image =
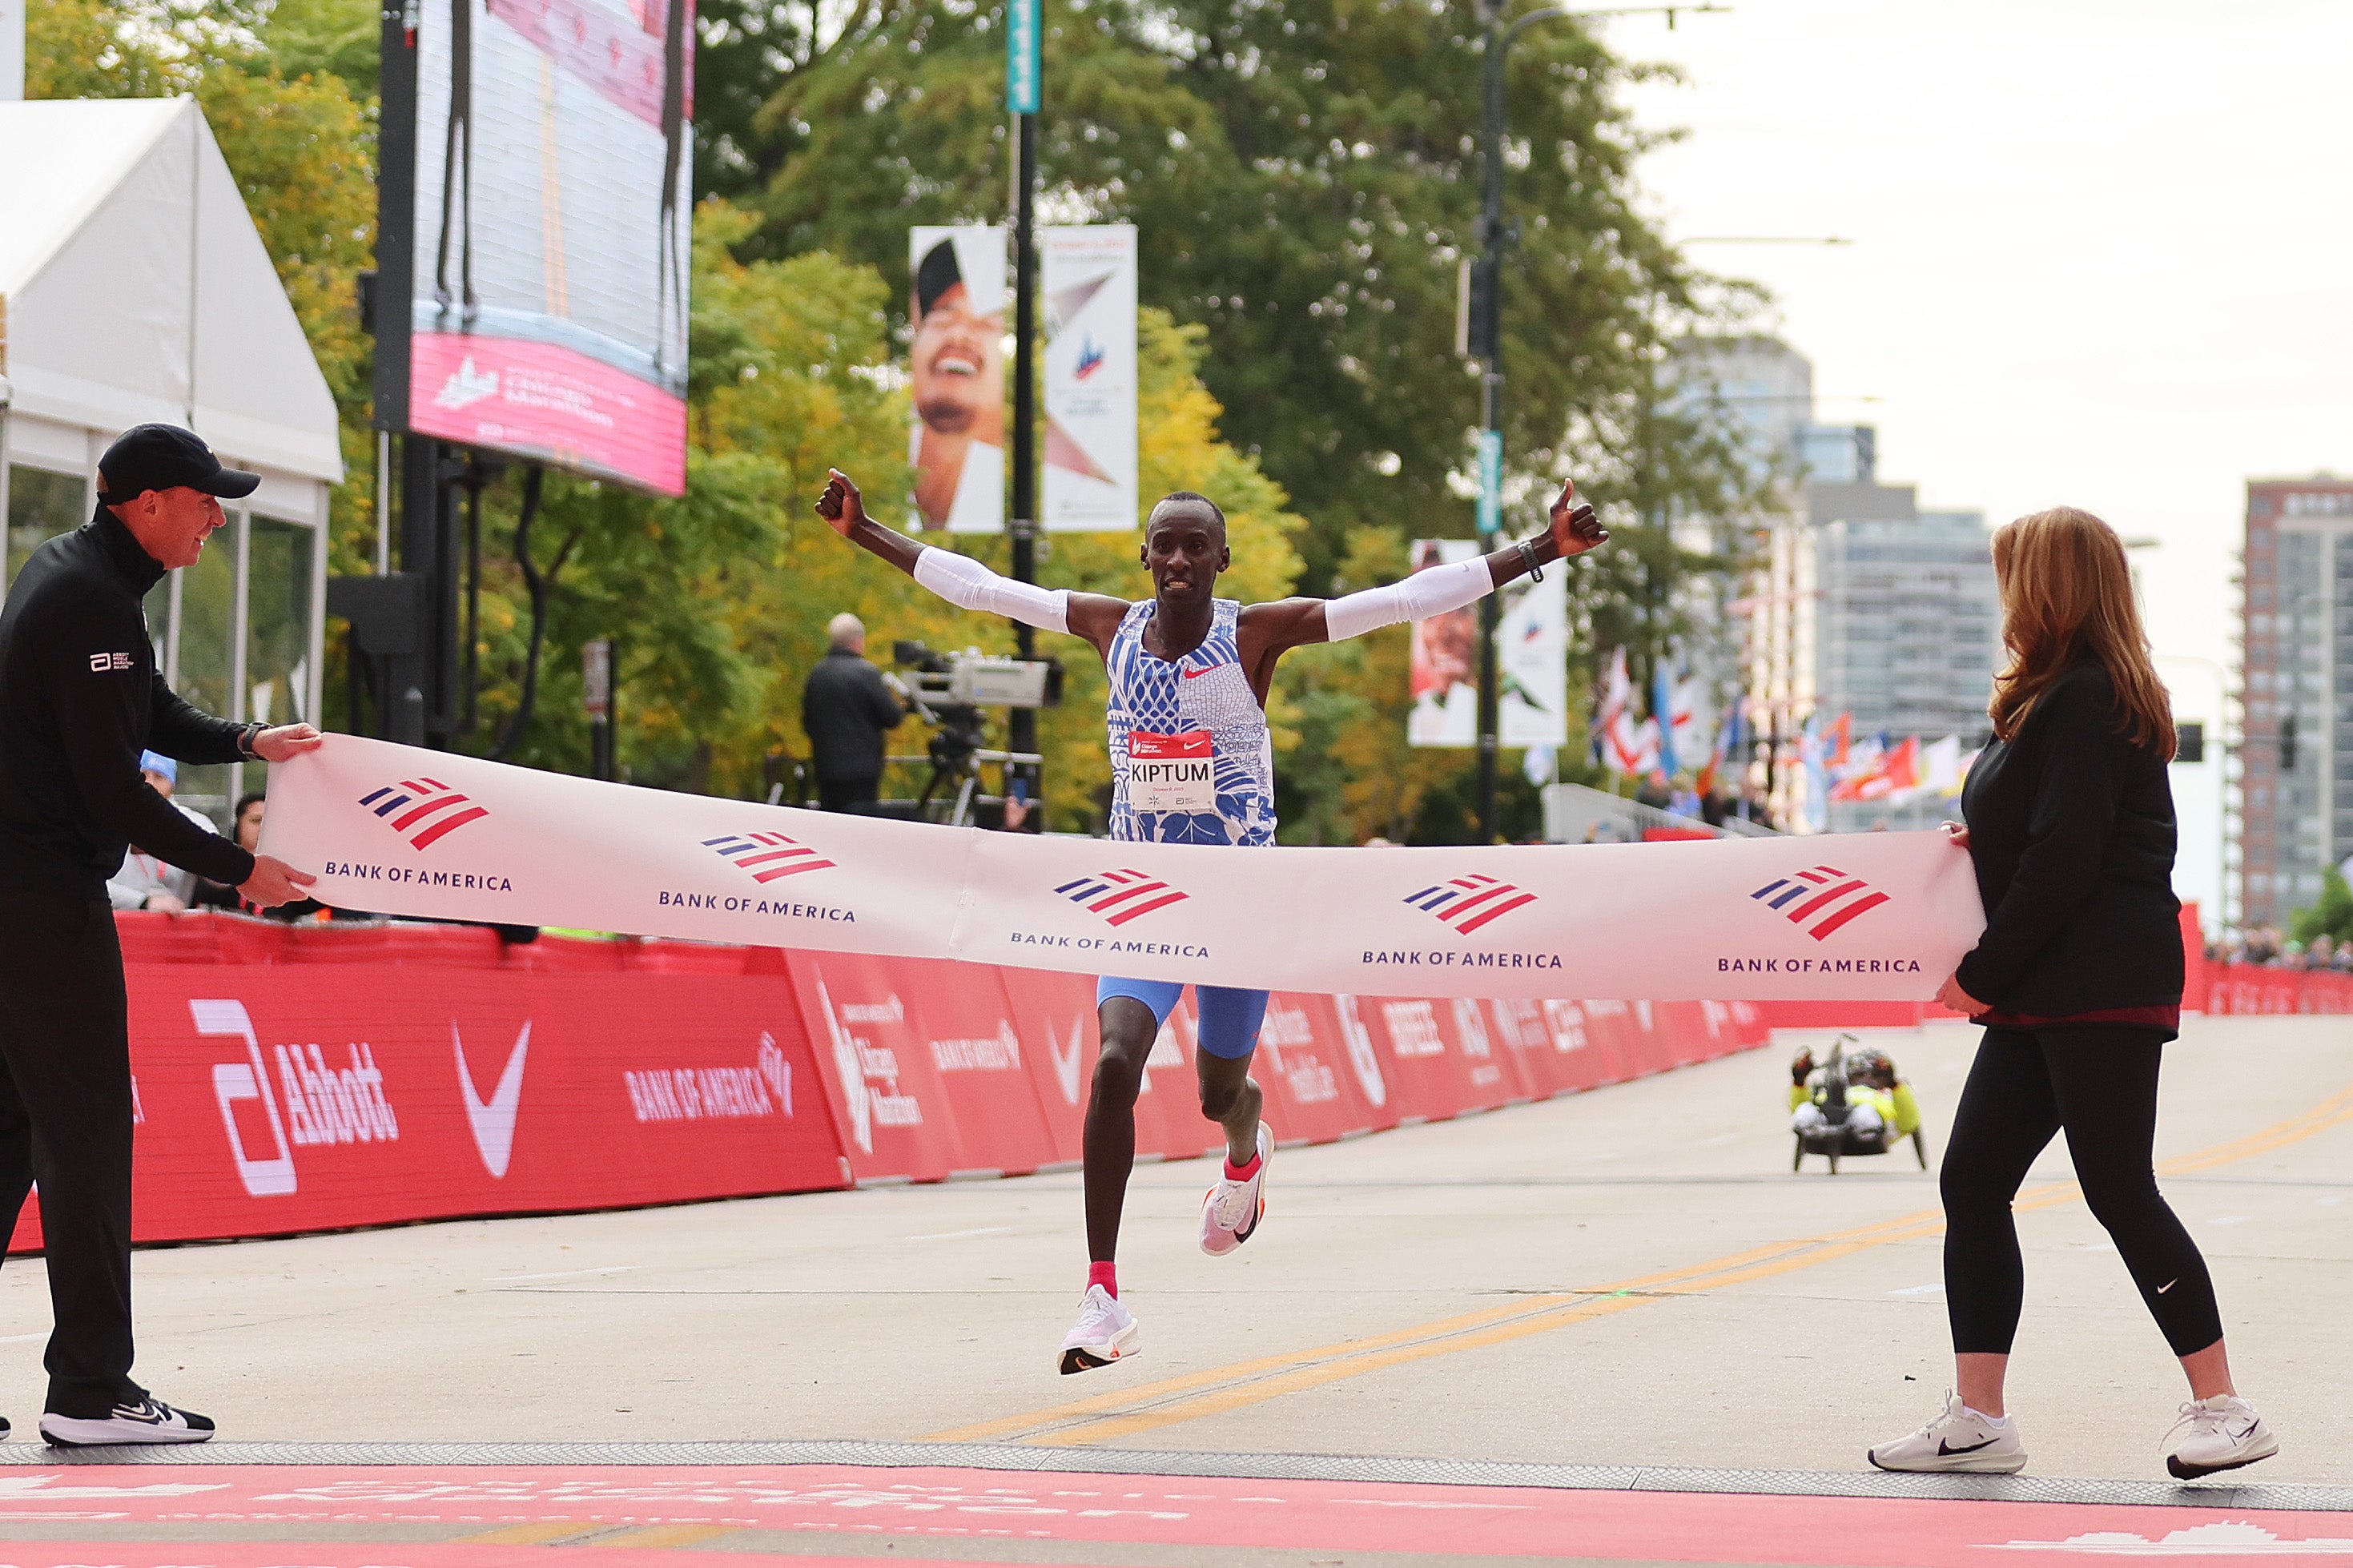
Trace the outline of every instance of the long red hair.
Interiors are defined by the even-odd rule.
[[[2004,614],[2003,638],[2010,662],[1995,678],[1989,711],[1997,738],[2011,741],[2037,700],[2067,669],[2088,656],[2108,671],[2117,694],[2123,731],[2135,745],[2150,748],[2168,761],[2175,753],[2176,734],[2168,691],[2155,671],[2122,542],[2105,521],[2078,508],[2058,507],[2018,519],[1996,531],[1991,551]]]

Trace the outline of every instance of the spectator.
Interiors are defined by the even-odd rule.
[[[263,910],[243,900],[236,889],[207,881],[199,881],[194,900],[197,905],[231,910],[252,915],[291,922],[311,918],[326,908],[316,900],[305,898]],[[232,837],[239,847],[250,852],[257,852],[267,802],[263,792],[249,792],[237,799],[232,820]]]
[[[116,910],[147,910],[164,912],[181,912],[188,909],[197,889],[196,874],[171,865],[134,846],[127,849],[121,865],[106,884],[110,905]],[[160,795],[169,802],[175,790],[177,762],[152,752],[142,752],[140,760],[141,777]],[[209,833],[218,833],[213,823],[196,811],[175,803],[174,809]]]
[[[881,671],[865,658],[865,627],[857,616],[844,612],[828,624],[829,650],[805,682],[802,723],[810,740],[822,810],[858,813],[871,812],[877,802],[884,755],[884,735],[904,720],[907,710]]]

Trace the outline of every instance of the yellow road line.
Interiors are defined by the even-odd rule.
[[[926,1440],[947,1442],[997,1440],[1074,1446],[1109,1442],[1382,1369],[1510,1341],[1600,1318],[1661,1298],[1696,1295],[1792,1272],[1897,1241],[1926,1238],[1945,1228],[1941,1210],[1926,1210],[1834,1234],[1770,1244],[1713,1260],[1584,1290],[1525,1297],[1514,1302],[1406,1329],[1303,1351],[1275,1354],[929,1435]],[[2158,1164],[2159,1173],[2177,1174],[2203,1170],[2291,1144],[2353,1119],[2353,1086],[2304,1112],[2241,1139]],[[2016,1210],[2043,1209],[2080,1199],[2081,1186],[2070,1180],[2023,1190],[2012,1204]]]
[[[678,1524],[647,1527],[606,1536],[580,1544],[592,1549],[621,1548],[670,1549],[696,1545],[734,1533],[738,1527],[727,1525]]]
[[[595,1521],[566,1520],[533,1521],[507,1526],[457,1538],[458,1542],[473,1544],[525,1545],[547,1544],[601,1529]]]

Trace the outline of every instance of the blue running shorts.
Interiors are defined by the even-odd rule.
[[[1198,1043],[1200,1049],[1226,1060],[1246,1058],[1253,1051],[1269,1001],[1269,992],[1203,985],[1194,987],[1199,1022]],[[1185,988],[1182,983],[1124,979],[1104,976],[1098,980],[1097,1006],[1113,996],[1134,999],[1150,1008],[1157,1025],[1164,1025]]]

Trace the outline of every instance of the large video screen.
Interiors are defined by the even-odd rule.
[[[408,430],[560,466],[667,495],[683,493],[685,468],[692,41],[691,0],[423,0],[418,14],[413,268],[410,310]]]

